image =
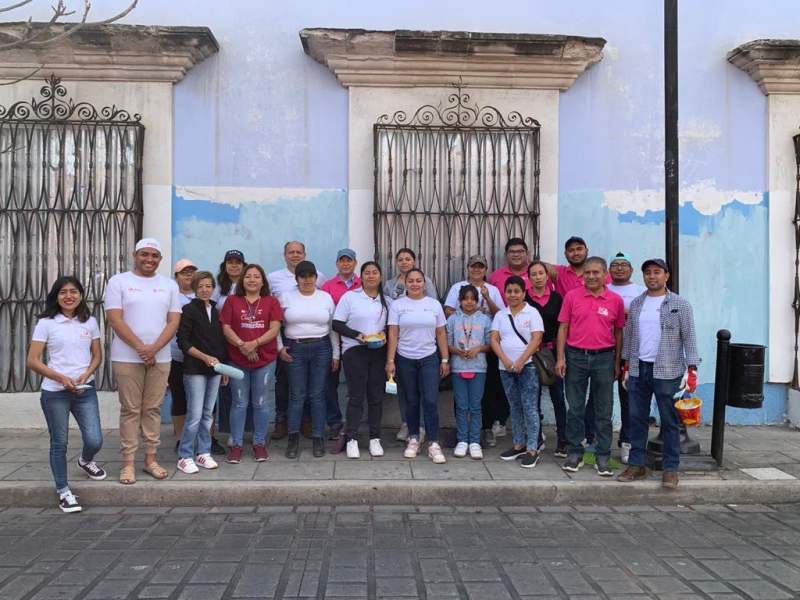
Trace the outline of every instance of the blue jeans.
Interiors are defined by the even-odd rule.
[[[480,436],[482,424],[482,408],[481,404],[486,380],[486,373],[475,373],[473,379],[464,379],[457,373],[452,373],[451,378],[454,394],[457,431],[457,442],[480,443]]]
[[[410,359],[397,354],[396,361],[397,373],[404,388],[404,396],[406,404],[406,414],[409,436],[419,439],[420,419],[420,406],[423,412],[427,439],[432,442],[438,442],[439,430],[438,401],[438,389],[440,378],[440,362],[437,352],[421,359]]]
[[[628,377],[629,434],[632,445],[629,460],[630,465],[641,466],[645,464],[646,447],[648,439],[651,396],[655,396],[660,415],[663,444],[662,458],[664,471],[675,471],[679,468],[680,458],[680,432],[678,415],[675,409],[673,395],[678,391],[682,377],[666,380],[653,378],[653,363],[639,361],[639,377]]]
[[[566,417],[567,411],[564,396],[564,380],[558,376],[555,382],[548,387],[549,392],[556,422],[557,436],[558,443],[566,442]],[[541,397],[543,386],[539,385],[539,400],[541,409]]]
[[[539,380],[535,367],[529,362],[520,373],[512,373],[500,370],[501,378],[509,404],[512,424],[512,441],[515,447],[525,446],[528,451],[536,451],[538,447],[539,430],[540,426],[539,405]]]
[[[210,431],[221,379],[220,375],[209,376],[198,374],[183,374],[183,382],[186,398],[186,415],[183,429],[181,434],[178,454],[180,458],[192,458],[197,455],[210,453],[211,441]]]
[[[343,416],[339,404],[339,396],[340,368],[334,371],[330,371],[326,383],[325,391],[326,421],[327,425],[332,429],[340,429],[343,425]]]
[[[84,462],[90,462],[101,448],[103,442],[96,390],[92,388],[78,395],[65,390],[55,392],[42,389],[40,402],[48,427],[50,438],[49,460],[56,487],[59,491],[68,488],[66,456],[68,441],[69,416],[71,412],[81,431],[83,446],[81,456]]]
[[[312,437],[323,437],[326,420],[325,387],[331,369],[332,351],[330,341],[326,338],[319,341],[307,343],[300,343],[289,340],[288,345],[288,351],[293,360],[287,366],[290,388],[290,395],[288,409],[288,430],[290,434],[299,432],[305,401],[309,403],[312,420]]]
[[[582,351],[568,346],[565,351],[566,363],[565,389],[568,406],[567,427],[568,455],[573,456],[580,456],[584,453],[581,444],[586,432],[585,423],[586,399],[587,386],[589,388],[594,408],[596,439],[596,456],[609,458],[612,436],[613,387],[614,379],[614,366],[615,354],[613,350],[597,354],[588,354]]]
[[[274,361],[264,366],[254,369],[249,369],[236,365],[244,371],[245,375],[242,380],[231,379],[230,383],[232,391],[232,402],[230,414],[230,425],[232,442],[234,446],[242,446],[248,405],[252,405],[253,417],[253,444],[263,445],[267,443],[268,425],[273,418],[275,409],[274,384],[276,363]]]

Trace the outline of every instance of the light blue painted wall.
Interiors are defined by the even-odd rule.
[[[656,210],[643,214],[606,206],[605,193],[611,190],[626,192],[663,189],[662,3],[637,0],[508,0],[499,4],[478,0],[440,1],[302,0],[287,2],[197,0],[191,3],[144,0],[128,21],[147,24],[208,25],[219,39],[222,51],[196,68],[175,88],[175,185],[344,190],[347,185],[347,93],[329,71],[304,55],[296,32],[305,27],[401,28],[573,34],[604,37],[609,41],[604,60],[586,72],[560,100],[559,201],[559,241],[576,232],[586,237],[594,251],[605,256],[622,247],[638,259],[662,253],[663,214]],[[689,197],[681,212],[682,292],[694,303],[704,360],[700,377],[706,385],[713,379],[713,339],[718,327],[731,328],[737,341],[767,342],[767,261],[766,100],[748,76],[725,61],[725,53],[742,42],[765,37],[797,37],[800,6],[795,0],[774,0],[755,9],[746,0],[705,0],[680,2],[680,69],[681,187],[700,185],[726,193],[725,203],[735,200],[736,192],[761,195],[759,204],[731,203],[703,215]],[[346,194],[326,193],[297,207],[289,200],[259,212],[245,207],[235,220],[220,217],[226,235],[211,236],[213,214],[207,222],[184,215],[180,197],[176,197],[175,244],[182,252],[193,252],[216,264],[220,253],[240,234],[242,213],[257,212],[268,241],[243,236],[237,243],[258,253],[266,264],[277,265],[281,258],[270,255],[287,237],[301,237],[320,246],[313,250],[329,263],[335,246],[346,242]],[[740,418],[779,421],[785,409],[785,395],[771,389],[763,414]],[[324,217],[326,226],[318,232],[310,229],[308,215]],[[332,236],[330,223],[342,228]],[[279,218],[281,227],[267,227]],[[290,207],[279,215],[277,207]]]

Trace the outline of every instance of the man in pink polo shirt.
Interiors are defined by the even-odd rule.
[[[338,305],[341,298],[346,292],[361,288],[361,280],[355,273],[357,263],[355,251],[349,248],[345,248],[338,251],[336,260],[337,274],[322,285],[321,289],[331,295],[335,305]],[[338,368],[329,374],[325,389],[326,409],[326,419],[329,430],[329,439],[336,440],[331,453],[341,453],[346,445],[346,438],[343,434],[343,417],[339,405],[338,390],[340,379],[340,372]]]
[[[560,376],[565,377],[565,388],[568,406],[566,434],[568,445],[568,456],[561,469],[576,473],[583,464],[583,448],[581,444],[584,435],[587,386],[590,386],[594,407],[596,436],[596,469],[599,475],[608,477],[613,474],[609,464],[612,435],[613,386],[619,372],[622,335],[625,319],[624,302],[620,296],[606,288],[605,281],[608,274],[605,260],[599,257],[590,257],[583,264],[583,287],[566,292],[559,316],[556,371]]]
[[[495,270],[489,277],[489,283],[499,289],[505,303],[505,296],[504,292],[506,280],[512,275],[516,275],[522,278],[526,285],[526,290],[530,290],[530,282],[528,274],[528,267],[530,262],[529,251],[527,244],[522,238],[510,238],[506,243],[505,247],[506,265]]]

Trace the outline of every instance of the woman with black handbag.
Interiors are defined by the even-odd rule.
[[[539,397],[540,417],[541,415],[541,395],[543,386],[548,388],[556,422],[557,444],[554,452],[554,456],[565,458],[567,446],[566,437],[566,406],[564,394],[564,381],[554,371],[555,355],[555,343],[559,325],[558,318],[563,299],[561,295],[551,288],[547,268],[542,261],[535,261],[530,264],[528,271],[531,286],[526,295],[526,302],[540,312],[544,326],[544,333],[540,349],[534,357],[540,377]],[[544,438],[540,422],[540,448],[544,447]]]
[[[500,459],[508,460],[520,459],[520,467],[534,468],[540,457],[538,446],[540,424],[539,409],[539,378],[532,360],[539,347],[545,329],[539,312],[525,302],[525,282],[521,277],[514,275],[507,279],[504,290],[508,307],[496,313],[491,326],[491,345],[500,362],[500,375],[509,402],[512,424],[512,448],[500,454]]]

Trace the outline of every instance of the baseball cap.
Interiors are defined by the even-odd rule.
[[[476,264],[481,264],[488,267],[488,263],[486,259],[483,255],[476,254],[469,257],[468,266],[472,266]]]
[[[336,259],[337,261],[341,258],[346,257],[352,260],[356,260],[356,255],[355,251],[349,248],[345,248],[338,251]]]
[[[173,273],[178,273],[182,271],[187,268],[193,268],[197,271],[197,267],[191,260],[183,258],[183,259],[178,260],[175,264],[173,269]]]
[[[667,264],[663,259],[657,258],[652,258],[645,261],[641,268],[643,272],[648,266],[657,266],[661,268],[667,272],[669,272],[669,268]]]
[[[580,244],[588,248],[588,246],[583,238],[578,236],[572,236],[567,239],[564,246],[565,250],[571,245],[576,244]]]
[[[632,261],[629,255],[621,251],[610,257],[608,262],[609,266],[613,263],[617,261],[623,261],[627,262],[632,267]]]
[[[143,238],[136,243],[134,252],[137,252],[141,250],[146,248],[153,249],[161,253],[162,253],[161,245],[156,239],[152,238]]]
[[[228,250],[225,254],[224,261],[232,260],[238,260],[244,263],[246,262],[244,255],[240,250],[237,250]]]

